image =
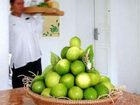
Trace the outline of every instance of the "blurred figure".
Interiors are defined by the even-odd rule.
[[[10,29],[9,38],[9,52],[12,56],[11,58],[11,62],[10,66],[12,70],[12,87],[15,88],[22,87],[24,86],[23,81],[22,82],[23,76],[21,75],[27,76],[33,78],[33,73],[37,75],[42,73],[41,58],[41,52],[39,44],[39,37],[42,33],[42,19],[41,15],[27,15],[23,14],[24,8],[24,0],[10,0],[11,8],[11,13],[9,19],[9,31]],[[30,73],[31,71],[32,73]]]

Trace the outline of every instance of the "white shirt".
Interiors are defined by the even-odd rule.
[[[12,68],[14,63],[14,67],[17,68],[21,67],[25,65],[29,62],[35,61],[41,57],[41,52],[39,44],[39,36],[41,35],[42,31],[42,20],[37,17],[39,16],[29,16],[23,15],[20,17],[15,16],[11,15],[10,14],[9,27],[9,36],[9,51],[11,54],[12,55],[11,60],[11,66]]]

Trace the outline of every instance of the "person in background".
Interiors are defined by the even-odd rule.
[[[12,70],[12,87],[15,88],[22,87],[24,86],[23,81],[22,81],[24,76],[26,76],[33,78],[34,78],[33,73],[37,75],[39,75],[42,73],[41,58],[41,52],[39,44],[39,37],[42,33],[42,24],[41,15],[27,15],[23,14],[24,8],[24,0],[10,0],[11,8],[11,13],[9,19],[9,52],[12,56],[11,58],[11,62],[10,66]],[[23,76],[21,75],[25,75]]]

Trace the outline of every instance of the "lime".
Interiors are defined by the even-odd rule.
[[[68,73],[70,69],[70,62],[66,59],[62,59],[56,64],[55,69],[55,71],[60,75],[62,75]]]
[[[84,55],[84,51],[81,47],[80,49],[80,54],[79,59],[83,59],[82,58]]]
[[[67,94],[67,89],[65,85],[61,83],[60,83],[56,85],[51,89],[51,90],[50,94],[55,97],[65,97]]]
[[[91,81],[91,86],[93,86],[99,83],[100,81],[100,75],[98,73],[94,72],[89,72],[91,73],[88,73],[90,77]]]
[[[101,84],[97,84],[96,86],[95,84],[95,88],[99,97],[100,95],[102,97],[103,96],[107,96],[109,94],[109,90],[108,89],[105,85]]]
[[[79,74],[80,73],[85,71],[85,66],[83,62],[79,60],[76,60],[72,62],[70,68],[71,68],[71,72],[75,75]]]
[[[68,97],[73,100],[81,100],[83,97],[83,91],[80,87],[76,86],[73,86],[73,87],[69,89],[68,93]]]
[[[80,55],[80,49],[77,47],[70,47],[67,52],[66,57],[68,60],[73,61],[78,59]]]
[[[81,41],[79,37],[75,36],[71,38],[70,40],[70,44],[71,48],[72,46],[79,47],[79,49],[81,45]]]
[[[107,82],[105,81],[111,82],[110,78],[108,76],[102,75],[101,76],[100,82]]]
[[[51,88],[45,88],[41,93],[42,96],[49,97],[50,95]]]
[[[96,73],[100,75],[100,72],[93,67],[87,72],[89,72]]]
[[[39,75],[35,76],[36,77],[32,80],[32,84],[37,81],[43,81],[44,79],[42,75]]]
[[[60,79],[60,83],[63,83],[68,89],[74,86],[74,76],[71,74],[70,73],[63,75]]]
[[[60,77],[60,75],[58,73],[54,72],[48,72],[48,73],[45,78],[45,83],[48,88],[50,88],[54,86],[59,83]]]
[[[60,57],[56,54],[52,52],[51,53],[51,65],[54,66],[57,64],[60,59]]]
[[[70,47],[66,46],[61,50],[61,58],[66,58],[66,54],[67,52]]]
[[[40,94],[45,88],[45,85],[43,81],[35,81],[32,85],[31,87],[33,92]]]
[[[114,90],[114,85],[110,82],[106,81],[101,83],[104,84],[109,90],[110,92],[113,88]]]
[[[76,76],[76,80],[75,81],[77,86],[78,86],[83,89],[90,87],[91,82],[90,75],[89,77],[88,73],[83,72],[81,73]]]
[[[90,87],[84,90],[84,99],[87,100],[93,100],[97,99],[97,91],[92,87]]]

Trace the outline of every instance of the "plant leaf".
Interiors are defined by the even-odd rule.
[[[52,51],[51,54],[51,63],[54,67],[60,59],[60,57],[54,53]]]
[[[53,66],[51,65],[49,65],[43,70],[42,75],[45,76],[49,71],[53,71]]]
[[[93,60],[94,56],[93,49],[93,45],[89,45],[84,52],[84,55],[82,59],[85,64],[87,69],[90,70],[92,67],[93,69]]]

